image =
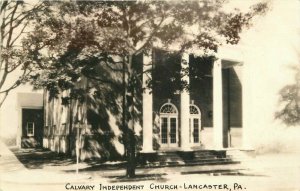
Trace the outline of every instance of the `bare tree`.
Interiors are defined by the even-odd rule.
[[[29,68],[30,61],[26,58],[27,52],[23,50],[22,41],[23,34],[28,32],[29,26],[34,23],[31,22],[33,17],[38,15],[40,12],[45,10],[44,3],[29,4],[22,1],[11,1],[5,0],[0,2],[0,109],[10,91],[14,89],[20,85],[25,80],[27,75],[29,75],[31,70]],[[17,75],[17,79],[11,79]]]

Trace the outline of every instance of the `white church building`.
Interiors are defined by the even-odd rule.
[[[274,149],[289,148],[298,147],[293,141],[298,140],[298,128],[286,128],[290,126],[276,118],[276,112],[282,110],[286,103],[281,101],[281,89],[299,81],[296,77],[299,70],[299,52],[300,36],[299,1],[292,1],[288,4],[284,1],[274,1],[269,13],[255,22],[254,26],[249,30],[244,32],[238,46],[224,46],[219,49],[216,60],[206,60],[188,53],[177,55],[180,62],[174,65],[175,76],[171,73],[145,73],[142,77],[142,85],[145,86],[146,82],[150,78],[154,80],[153,89],[147,89],[140,92],[140,120],[136,127],[136,132],[141,138],[141,148],[140,153],[150,153],[164,151],[168,151],[227,150],[232,149],[249,150]],[[70,121],[70,109],[61,106],[61,100],[58,99],[47,103],[47,93],[39,92],[32,93],[28,85],[25,89],[21,87],[12,92],[0,110],[0,129],[2,138],[14,137],[18,146],[27,147],[41,146],[51,150],[64,153],[72,150],[76,132],[68,125]],[[90,120],[85,130],[81,132],[82,138],[83,158],[100,157],[106,152],[104,147],[115,153],[123,153],[124,149],[118,138],[120,134],[118,118],[114,117],[114,111],[99,110],[103,115],[99,119],[95,112],[89,112]],[[164,60],[164,56],[158,56],[159,52],[150,56],[142,55],[138,60],[144,64],[142,70],[149,70],[149,68],[159,68],[162,72],[168,67],[169,60]],[[163,80],[170,77],[175,80],[183,80],[190,84],[191,89],[182,91],[168,91],[177,89]],[[203,71],[200,76],[180,79],[180,70],[188,66]],[[42,121],[25,116],[32,116],[29,112],[37,112],[36,116],[42,116],[43,125],[38,124]],[[92,130],[97,127],[102,130],[96,131]],[[113,145],[113,147],[109,146],[105,141]]]

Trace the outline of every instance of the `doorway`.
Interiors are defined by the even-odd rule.
[[[43,110],[41,109],[24,109],[23,107],[22,112],[22,130],[21,147],[24,148],[31,148],[42,147],[43,137],[43,123],[44,125],[43,118]]]
[[[178,111],[176,107],[171,103],[167,103],[163,105],[160,110],[160,139],[161,147],[164,148],[171,148],[178,147]]]
[[[189,142],[190,142],[192,146],[199,146],[200,144],[200,139],[201,121],[201,114],[200,110],[196,105],[192,104],[190,106],[190,111],[189,128]]]

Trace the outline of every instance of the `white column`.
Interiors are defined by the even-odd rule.
[[[222,149],[223,147],[223,109],[222,90],[222,68],[221,59],[219,59],[214,62],[213,67],[213,124],[214,144],[214,148],[217,149]]]
[[[180,112],[180,124],[181,132],[180,136],[181,138],[181,150],[183,151],[187,151],[191,150],[189,140],[189,120],[190,114],[189,110],[190,102],[190,96],[188,91],[184,89],[181,93],[180,98],[181,111]],[[189,60],[189,54],[185,53],[183,53],[181,61],[181,65],[182,71],[183,71],[188,68]],[[186,75],[182,77],[182,81],[188,82],[186,83],[189,84],[189,77],[190,76]]]
[[[152,93],[150,93],[150,89],[147,88],[147,81],[151,79],[152,67],[152,55],[145,55],[144,53],[143,58],[143,90],[144,88],[143,95],[143,103],[142,101],[143,107],[143,144],[142,151],[140,152],[147,153],[154,152],[152,144],[153,145],[152,141],[153,137],[153,100]]]
[[[248,103],[252,103],[251,97],[252,98],[253,96],[252,91],[253,93],[251,86],[252,88],[252,79],[251,81],[252,74],[251,67],[249,63],[242,65],[242,85],[242,135],[242,146],[241,144],[242,149],[247,150],[252,150],[253,148],[251,144],[251,140],[253,133],[252,123],[250,122],[256,121],[252,119],[251,110],[252,112],[252,105]]]

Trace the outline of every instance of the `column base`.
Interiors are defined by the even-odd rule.
[[[185,148],[180,148],[180,151],[183,152],[187,152],[194,151],[189,147]]]
[[[214,150],[218,151],[227,150],[227,148],[221,147],[213,147],[213,151]]]
[[[156,153],[156,151],[152,149],[143,149],[139,152],[142,153]]]

